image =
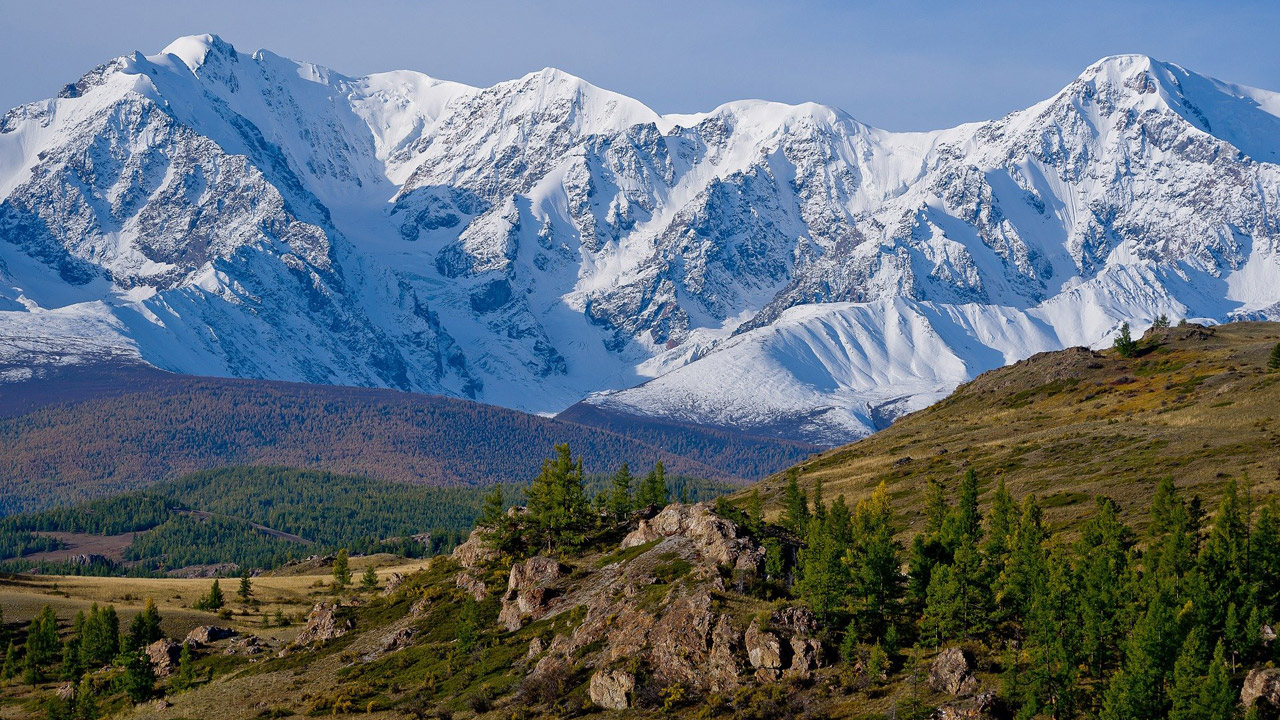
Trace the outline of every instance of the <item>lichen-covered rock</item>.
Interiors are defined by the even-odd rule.
[[[293,645],[300,647],[329,641],[341,637],[352,629],[353,625],[352,620],[340,617],[338,613],[339,607],[335,603],[321,602],[314,606],[309,615],[305,626],[295,639]]]
[[[756,669],[756,679],[765,682],[776,680],[779,676],[783,666],[782,647],[780,639],[773,633],[761,630],[757,621],[753,621],[744,635],[744,641],[751,666]]]
[[[715,563],[743,570],[756,570],[763,560],[763,550],[747,538],[738,537],[738,528],[734,523],[715,514],[707,503],[689,505],[676,503],[668,506],[652,518],[641,520],[637,528],[624,538],[620,546],[624,549],[641,545],[658,539],[675,536],[683,536],[693,541],[703,556]]]
[[[197,646],[207,645],[222,640],[233,637],[237,634],[235,630],[229,628],[217,626],[200,626],[189,632],[183,644],[189,644]]]
[[[635,685],[635,677],[629,673],[619,670],[598,671],[592,675],[589,684],[589,695],[593,703],[602,708],[614,710],[624,710],[631,706],[631,698]]]
[[[483,600],[487,593],[487,586],[484,581],[477,577],[467,570],[463,570],[458,573],[455,580],[455,586],[463,590],[469,594],[478,602]]]
[[[146,653],[150,660],[155,674],[159,677],[169,676],[178,667],[181,651],[181,645],[168,639],[160,639],[146,646]]]
[[[510,631],[518,630],[522,625],[525,618],[537,616],[547,609],[549,600],[555,595],[552,585],[564,574],[560,564],[553,557],[537,556],[512,566],[509,577],[508,588],[504,597],[498,621]]]
[[[1273,706],[1280,707],[1280,669],[1274,668],[1256,668],[1249,671],[1245,679],[1241,693],[1241,703],[1246,710],[1250,708],[1261,698]]]
[[[753,620],[744,635],[744,643],[757,680],[765,683],[779,679],[784,673],[805,676],[813,670],[823,666],[824,660],[821,643],[812,636],[816,631],[816,621],[810,611],[801,607],[787,607],[770,614],[767,630],[762,628],[758,620]]]
[[[464,568],[470,569],[484,565],[496,559],[498,554],[496,550],[489,545],[489,538],[492,531],[482,527],[476,527],[470,534],[467,540],[455,548],[452,554],[452,559]]]
[[[945,648],[938,654],[930,668],[929,683],[933,691],[955,695],[968,695],[976,689],[977,681],[972,671],[972,667],[963,650],[957,647]]]

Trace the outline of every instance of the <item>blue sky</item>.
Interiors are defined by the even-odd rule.
[[[568,0],[473,0],[468,2],[233,0],[104,3],[99,0],[0,0],[0,109],[49,96],[99,62],[134,50],[155,53],[176,36],[215,31],[244,52],[264,47],[292,58],[313,61],[350,75],[390,69],[414,69],[439,77],[483,86],[550,65],[561,68],[601,86],[636,97],[660,112],[699,112],[731,99],[762,98],[791,102],[814,101],[839,106],[865,122],[895,130],[931,129],[995,117],[1048,97],[1100,56],[1130,52],[1149,54],[1225,80],[1280,90],[1280,47],[1274,32],[1280,25],[1280,2],[1239,2],[987,2],[904,0],[899,2],[739,1],[652,0],[632,3]]]

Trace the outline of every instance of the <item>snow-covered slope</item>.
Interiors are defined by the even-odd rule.
[[[175,371],[400,388],[468,397],[549,414],[581,400],[614,410],[835,443],[864,434],[986,369],[1064,344],[1103,344],[1125,319],[1280,317],[1280,95],[1220,82],[1138,55],[1103,59],[1049,100],[999,120],[930,133],[893,133],[871,128],[830,107],[746,101],[696,115],[660,116],[640,103],[551,68],[482,90],[405,71],[354,78],[261,51],[245,55],[215,36],[180,38],[159,54],[113,59],[50,100],[16,108],[0,119],[0,366],[14,377],[102,353],[126,354]]]

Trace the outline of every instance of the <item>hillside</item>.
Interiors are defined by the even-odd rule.
[[[881,481],[887,481],[896,505],[918,526],[928,481],[935,479],[952,486],[968,468],[976,471],[985,490],[1002,478],[1014,494],[1037,493],[1052,524],[1069,524],[1093,508],[1093,495],[1108,495],[1127,512],[1144,511],[1159,480],[1170,475],[1181,489],[1213,497],[1229,479],[1249,478],[1257,497],[1280,495],[1280,373],[1266,371],[1269,354],[1280,339],[1280,323],[1234,323],[1213,327],[1187,326],[1149,332],[1138,357],[1126,360],[1112,350],[1098,352],[1077,348],[1039,354],[1019,363],[981,375],[935,405],[905,417],[887,429],[858,442],[817,455],[798,466],[802,485],[811,488],[820,479],[828,499],[842,493],[854,499],[867,495]],[[766,501],[779,508],[786,474],[776,475],[760,485]]]
[[[639,469],[662,459],[670,474],[736,481],[761,477],[811,454],[813,446],[671,425],[655,426],[635,440],[619,433],[458,399],[387,390],[175,375],[139,365],[102,364],[58,369],[26,382],[0,386],[0,514],[39,509],[139,488],[187,472],[233,465],[275,465],[361,475],[374,479],[440,485],[525,484],[555,443],[565,442],[587,459],[587,473],[610,473],[624,461]]]

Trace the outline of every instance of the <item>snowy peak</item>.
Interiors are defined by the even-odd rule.
[[[0,334],[29,338],[49,356],[84,356],[80,337],[99,336],[93,352],[125,354],[180,372],[389,387],[463,396],[546,414],[582,400],[616,410],[835,443],[870,431],[984,370],[1062,344],[1104,344],[1124,320],[1140,324],[1161,314],[1212,321],[1280,317],[1280,95],[1214,80],[1141,55],[1105,57],[1045,102],[996,120],[934,132],[897,133],[871,128],[833,107],[748,100],[692,115],[659,115],[642,103],[552,67],[482,89],[401,70],[355,78],[263,50],[245,55],[215,35],[180,37],[157,55],[121,57],[89,72],[56,99],[15,108],[0,119]]]

